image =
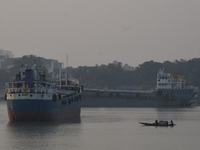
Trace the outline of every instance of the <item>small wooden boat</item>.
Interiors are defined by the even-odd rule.
[[[173,126],[177,124],[170,124],[172,123],[168,124],[170,123],[165,124],[158,122],[160,123],[147,123],[139,122],[139,123],[144,125],[147,126]]]

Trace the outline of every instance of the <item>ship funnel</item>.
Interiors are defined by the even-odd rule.
[[[35,71],[35,80],[37,80],[37,64],[34,65],[34,71],[35,69],[34,73]]]
[[[34,65],[34,70],[37,70],[37,64]]]
[[[28,69],[28,64],[25,64],[26,69]]]

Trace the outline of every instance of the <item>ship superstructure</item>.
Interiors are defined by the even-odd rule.
[[[157,74],[157,89],[183,89],[187,88],[186,85],[186,83],[185,76],[180,75],[176,74],[164,73],[164,69],[160,70],[159,71]]]

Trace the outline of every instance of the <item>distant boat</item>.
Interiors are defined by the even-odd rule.
[[[168,121],[160,121],[156,123],[147,123],[139,122],[139,123],[144,125],[147,126],[173,126],[177,124],[175,124],[172,122],[173,123],[168,123]]]
[[[186,83],[185,76],[180,75],[176,74],[164,73],[164,69],[161,69],[157,74],[157,85],[155,90],[150,91],[146,91],[114,90],[105,90],[91,89],[87,89],[82,92],[82,101],[81,103],[82,107],[169,107],[186,106],[190,106],[189,102],[199,91],[198,87],[188,86],[186,86]]]

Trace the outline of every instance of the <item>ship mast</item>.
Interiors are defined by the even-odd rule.
[[[68,53],[66,56],[66,88],[68,84],[67,83],[68,79],[67,81],[67,77],[68,65]]]
[[[62,70],[61,72],[62,68],[63,67],[59,68],[60,73],[59,71],[60,79],[59,77],[60,81],[60,88],[61,90],[61,86],[62,74]]]

